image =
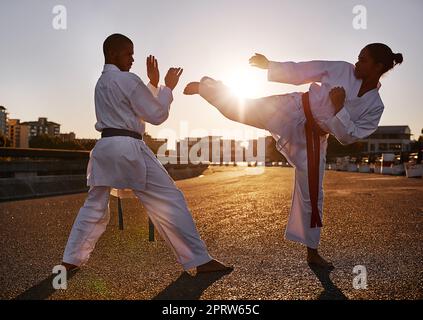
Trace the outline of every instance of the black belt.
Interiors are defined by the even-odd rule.
[[[143,140],[143,136],[140,134],[136,132],[128,130],[123,129],[109,128],[105,128],[102,130],[101,137],[103,138],[107,137],[120,136],[127,136],[141,140]]]

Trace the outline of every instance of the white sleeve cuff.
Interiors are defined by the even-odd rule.
[[[157,88],[152,85],[150,81],[147,86],[150,91],[153,95],[155,97],[157,97],[159,92],[159,87],[157,87]]]
[[[165,86],[159,86],[158,91],[157,97],[159,98],[165,96],[169,103],[170,104],[173,100],[173,94],[171,89]]]
[[[216,80],[206,76],[204,76],[200,81],[199,88],[199,92],[200,96],[201,96],[207,100],[207,98],[210,94],[210,88],[214,86],[216,84]]]
[[[268,73],[267,75],[268,81],[273,81],[277,78],[279,73],[280,73],[280,63],[272,61],[269,61],[268,68]]]
[[[344,106],[336,115],[336,117],[340,120],[342,124],[346,127],[349,125],[350,121],[350,116],[348,112]]]

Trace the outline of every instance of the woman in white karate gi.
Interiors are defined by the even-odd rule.
[[[321,224],[323,205],[323,179],[328,135],[332,134],[343,144],[351,144],[370,135],[377,129],[384,107],[378,92],[380,85],[380,77],[397,64],[402,63],[403,59],[401,54],[394,54],[388,46],[378,43],[366,45],[360,52],[356,65],[341,61],[279,62],[270,61],[263,55],[257,54],[250,58],[250,65],[268,70],[268,80],[295,85],[311,83],[307,96],[299,93],[271,96],[258,99],[239,99],[232,94],[230,89],[220,82],[204,76],[200,82],[189,83],[184,90],[185,95],[198,94],[218,109],[223,115],[232,120],[269,131],[275,139],[277,148],[286,158],[295,169],[295,179],[291,210],[285,233],[287,239],[304,244],[307,248],[307,261],[311,264],[332,268],[332,264],[321,257],[317,250],[320,240]],[[312,201],[309,189],[308,163],[307,126],[307,114],[321,132],[317,138],[317,162],[315,166],[316,178],[315,209],[317,220],[313,224]],[[311,113],[306,114],[305,105],[306,103]]]
[[[158,87],[159,75],[157,60],[152,56],[147,57],[147,69],[150,82],[147,87],[137,75],[129,72],[133,62],[133,42],[122,34],[113,34],[106,39],[103,46],[105,65],[95,89],[95,106],[97,121],[95,128],[102,133],[102,137],[96,144],[91,153],[87,171],[89,189],[88,196],[75,221],[65,249],[62,263],[69,271],[86,263],[97,241],[105,230],[110,218],[109,209],[109,197],[111,188],[124,189],[132,189],[143,205],[159,233],[172,250],[180,264],[186,270],[197,267],[197,272],[227,271],[232,270],[210,256],[204,243],[199,235],[183,195],[165,169],[142,139],[146,122],[156,125],[163,123],[168,117],[170,105],[173,99],[172,91],[176,86],[182,73],[181,68],[170,68],[165,78],[166,86]]]

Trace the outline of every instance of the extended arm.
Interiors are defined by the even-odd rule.
[[[251,66],[257,67],[263,69],[268,70],[268,80],[270,81],[296,85],[300,85],[315,82],[321,82],[323,77],[329,73],[338,69],[347,63],[340,61],[321,61],[317,60],[313,61],[294,63],[296,62],[281,62],[269,61],[264,55],[256,53],[249,61]]]

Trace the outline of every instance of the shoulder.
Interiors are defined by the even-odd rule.
[[[134,85],[143,84],[143,82],[139,76],[134,73],[128,72],[117,72],[116,79],[117,81],[125,83]]]
[[[320,61],[326,65],[328,69],[332,69],[341,71],[342,72],[353,72],[355,67],[354,65],[348,62],[344,61]]]
[[[306,70],[310,68],[314,68],[317,70],[321,70],[325,72],[331,78],[335,77],[337,78],[341,77],[350,76],[354,71],[354,65],[345,61],[322,60],[312,60],[312,61],[304,63],[304,67]]]
[[[352,64],[348,62],[344,61],[320,61],[323,65],[323,69],[324,69],[331,82],[338,83],[344,83],[345,85],[345,80],[349,79],[354,81],[355,77],[354,76],[354,72],[355,66]]]
[[[382,100],[379,94],[376,94],[373,99],[369,100],[368,99],[369,104],[367,109],[362,115],[363,118],[370,116],[379,119],[382,115],[384,111],[384,105]]]
[[[132,81],[140,83],[144,83],[143,82],[139,76],[134,73],[130,72],[122,72],[123,76],[126,77]]]
[[[114,85],[115,86],[119,87],[119,89],[129,94],[135,89],[140,86],[145,86],[144,82],[143,82],[139,76],[133,73],[129,72],[116,72],[116,73],[113,77],[113,81],[112,81]]]
[[[384,104],[379,94],[378,93],[375,99],[375,103],[374,103],[377,109],[381,112],[383,112],[384,108]]]

